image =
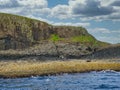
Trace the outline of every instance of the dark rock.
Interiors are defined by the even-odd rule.
[[[111,59],[116,58],[114,59],[120,58],[120,45],[111,45],[111,46],[104,48],[103,48],[92,53],[88,55],[84,56],[84,58],[95,59]]]

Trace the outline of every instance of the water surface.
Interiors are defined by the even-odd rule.
[[[0,79],[0,90],[120,90],[120,72],[118,72],[107,70],[109,71],[105,71],[95,72],[95,71],[88,73],[82,73],[70,74],[66,74],[54,76],[41,76],[25,78],[9,79]]]

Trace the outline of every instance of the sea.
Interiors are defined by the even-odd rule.
[[[34,76],[23,78],[16,78],[12,79],[8,78],[9,79],[0,78],[0,90],[120,90],[120,72],[117,72],[112,70],[108,70],[104,71],[105,70],[97,72],[95,71],[84,73],[77,73],[69,74],[65,73],[60,75],[42,76]]]

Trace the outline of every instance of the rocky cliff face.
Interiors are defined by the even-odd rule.
[[[8,14],[0,13],[0,50],[15,49],[21,49],[29,47],[39,42],[40,41],[44,40],[48,40],[52,34],[56,34],[61,38],[70,38],[75,36],[86,35],[91,35],[85,30],[86,29],[81,27],[65,26],[53,26],[45,22],[42,22],[37,20],[31,19],[24,17],[13,15]]]
[[[79,59],[83,57],[85,55],[90,54],[95,51],[94,50],[94,49],[79,43],[75,43],[63,42],[58,42],[54,44],[53,42],[49,41],[50,42],[46,41],[43,41],[41,42],[37,45],[35,45],[32,47],[22,50],[1,50],[0,53],[0,60],[15,60],[17,59],[24,60],[22,59],[27,60],[33,60],[31,59],[38,60],[60,60],[75,59]]]
[[[83,57],[83,58],[94,59],[119,59],[120,57],[120,44],[116,45],[111,45],[107,47],[101,49],[97,51]]]
[[[111,49],[104,49],[104,48],[102,47],[110,45],[107,43],[101,42],[97,40],[91,35],[88,33],[86,29],[82,27],[66,26],[54,26],[49,24],[45,22],[40,21],[19,16],[8,14],[0,13],[0,60],[13,59],[30,59],[30,57],[39,59],[40,60],[50,59],[51,57],[51,60],[55,59],[64,59],[79,58],[83,58],[85,55],[85,58],[101,57],[101,55],[109,55],[107,56],[112,55],[112,51],[114,50],[114,52],[117,51],[114,56],[114,57],[120,53],[118,49],[118,47]],[[103,49],[99,50],[101,48],[103,48]]]
[[[51,25],[48,24],[44,22],[39,22],[41,21],[34,20],[27,18],[26,18],[19,16],[12,15],[6,14],[1,14],[0,12],[0,43],[1,45],[0,49],[12,49],[25,48],[31,46],[32,44],[33,43],[40,40],[48,38],[50,34],[49,32],[51,29]]]

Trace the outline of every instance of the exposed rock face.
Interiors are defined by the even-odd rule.
[[[23,17],[14,15],[0,13],[0,59],[12,59],[31,58],[29,57],[40,59],[48,59],[48,61],[51,57],[52,61],[54,59],[62,59],[69,58],[67,59],[76,58],[89,58],[93,59],[98,58],[120,58],[120,46],[111,47],[100,49],[100,45],[104,46],[109,44],[103,42],[97,41],[93,36],[88,33],[86,29],[82,27],[66,26],[54,26],[47,23],[36,20]],[[65,40],[62,41],[54,42],[50,41],[50,37],[54,34],[60,36],[58,37]],[[86,43],[84,44],[78,41],[82,40]],[[75,41],[75,42],[71,40],[74,39]],[[83,37],[87,37],[88,38],[83,38]]]
[[[48,23],[38,21],[18,16],[5,14],[0,14],[0,42],[2,43],[0,43],[2,47],[0,47],[0,49],[12,49],[25,48],[31,46],[34,42],[48,38],[50,35],[49,31],[51,30],[51,25],[46,24]],[[8,36],[9,38],[9,39],[7,38]],[[10,47],[7,47],[8,46]]]
[[[47,23],[36,20],[31,19],[19,16],[6,14],[0,13],[0,48],[1,50],[14,49],[21,49],[29,47],[33,45],[34,44],[35,44],[40,41],[49,39],[52,34],[56,34],[59,35],[60,38],[69,38],[74,36],[85,35],[89,35],[87,31],[83,28],[81,27],[65,26],[54,26],[47,24]]]
[[[67,59],[80,58],[87,54],[91,54],[90,53],[95,51],[91,51],[91,49],[93,50],[95,50],[91,48],[90,50],[89,48],[91,47],[88,47],[82,44],[78,43],[68,43],[58,42],[55,44],[52,42],[48,42],[48,41],[46,42],[42,42],[37,45],[34,46],[28,49],[17,51],[19,50],[14,50],[0,51],[0,59],[4,60],[9,59],[21,59],[19,60],[25,59],[32,60],[30,59],[43,60],[57,60],[64,59],[62,60],[66,59],[67,61]],[[57,50],[56,48],[57,46]]]
[[[104,48],[101,49],[97,51],[92,53],[93,54],[87,55],[83,58],[94,59],[115,59],[113,58],[117,59],[120,58],[120,44],[116,45],[112,45],[108,47]]]
[[[85,28],[81,27],[65,26],[53,26],[53,31],[56,35],[57,34],[62,38],[70,38],[76,36],[85,35],[89,35]]]
[[[51,42],[41,42],[40,44],[35,46],[28,49],[22,50],[24,51],[12,50],[4,51],[0,51],[0,60],[19,60],[17,59],[24,60],[60,60],[77,59],[89,59],[88,61],[89,63],[89,60],[98,59],[120,59],[120,45],[116,45],[110,46],[96,51],[95,52],[93,48],[87,47],[87,46],[76,43],[77,44],[73,43],[75,44],[67,43],[56,43],[57,47],[58,47],[56,51],[55,45]]]
[[[43,42],[41,43],[35,47],[33,47],[28,50],[27,51],[28,54],[34,54],[38,55],[43,54],[50,55],[63,56],[67,58],[68,57],[72,56],[77,57],[82,57],[80,56],[85,55],[90,53],[93,51],[88,50],[88,47],[84,45],[76,43],[60,43],[62,42],[58,43],[55,44],[51,42],[44,43],[46,42]],[[57,50],[56,48],[57,46]]]

